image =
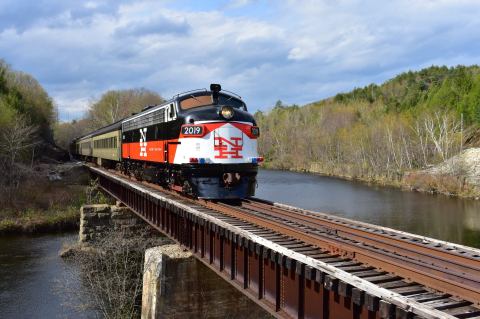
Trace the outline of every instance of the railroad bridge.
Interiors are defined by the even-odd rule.
[[[124,204],[153,227],[193,252],[194,256],[277,318],[480,318],[480,250],[364,223],[257,199],[250,199],[232,203],[197,200],[186,198],[155,185],[133,180],[116,172],[89,166],[91,173],[97,178],[102,189]]]

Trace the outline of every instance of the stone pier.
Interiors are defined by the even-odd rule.
[[[142,304],[141,319],[153,319],[160,318],[160,297],[165,294],[165,288],[167,283],[166,270],[169,264],[175,260],[191,258],[191,253],[182,249],[178,244],[171,244],[150,248],[145,251],[145,258],[143,279]]]
[[[103,237],[108,231],[127,231],[125,232],[138,231],[144,229],[149,229],[148,224],[138,217],[128,208],[119,204],[115,205],[101,204],[95,204],[93,205],[85,205],[81,207],[80,225],[79,236],[79,241],[82,243],[90,242]]]
[[[167,268],[171,272],[178,268],[179,263],[182,264],[183,260],[191,262],[191,252],[185,251],[177,244],[168,244],[146,249],[145,256],[143,280],[141,319],[153,319],[161,317],[162,303],[162,298],[169,290],[168,286],[175,285],[171,280],[172,275],[167,275]],[[115,231],[119,231],[133,235],[139,232],[151,230],[151,226],[138,217],[128,208],[118,203],[115,205],[102,204],[84,205],[81,209],[79,243],[91,243],[104,237],[108,232]]]

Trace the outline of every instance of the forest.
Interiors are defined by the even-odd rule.
[[[410,71],[403,73],[380,85],[372,84],[313,103],[301,107],[297,105],[285,105],[279,100],[271,110],[265,112],[257,111],[255,117],[261,130],[259,150],[265,157],[266,166],[271,168],[301,170],[356,179],[392,184],[402,183],[407,172],[427,168],[461,152],[478,132],[477,128],[480,123],[480,68],[476,66],[439,67],[434,66],[415,72]]]
[[[22,180],[26,180],[26,176],[30,174],[36,155],[40,154],[47,144],[53,144],[53,133],[52,128],[56,120],[56,111],[52,100],[35,78],[26,73],[12,70],[4,61],[0,60],[0,172],[0,203],[8,202],[12,203]]]
[[[0,173],[0,234],[9,233],[59,229],[77,227],[79,206],[86,201],[85,186],[88,182],[88,177],[75,168],[75,164],[69,164],[68,146],[71,140],[90,131],[119,120],[142,109],[145,105],[161,103],[163,99],[156,93],[145,89],[110,90],[91,102],[83,119],[70,122],[59,122],[57,108],[54,101],[35,78],[26,73],[12,69],[5,61],[0,60]]]

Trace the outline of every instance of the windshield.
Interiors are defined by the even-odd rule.
[[[193,94],[189,96],[184,97],[184,99],[180,101],[180,105],[181,109],[186,110],[198,107],[211,105],[215,104],[220,105],[228,105],[238,109],[247,110],[244,102],[232,96],[227,95],[223,94],[219,94],[217,103],[214,103],[212,93],[207,93],[202,95]]]

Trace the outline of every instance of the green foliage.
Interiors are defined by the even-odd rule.
[[[77,226],[79,215],[79,207],[65,207],[61,209],[53,211],[31,210],[27,210],[22,212],[18,212],[11,216],[0,216],[0,235],[8,234],[31,233],[74,230]],[[1,211],[0,215],[6,215],[5,212]]]
[[[4,61],[0,60],[0,123],[1,127],[6,127],[15,121],[16,116],[21,115],[28,120],[30,125],[37,127],[41,136],[48,141],[52,141],[52,131],[51,127],[55,119],[55,112],[52,100],[38,82],[31,75],[21,72],[12,70]]]
[[[387,112],[409,112],[416,114],[426,109],[430,110],[455,111],[458,115],[463,113],[466,124],[475,123],[480,123],[478,98],[480,85],[480,67],[475,65],[470,67],[460,66],[449,68],[445,66],[440,67],[434,66],[415,72],[410,71],[401,74],[379,86],[374,84],[361,88],[356,88],[350,92],[337,94],[332,100],[339,104],[345,104],[362,102],[383,104]]]
[[[0,98],[0,127],[5,127],[12,123],[16,114],[16,112],[14,108],[10,107],[8,103],[4,98]]]
[[[480,123],[480,76],[477,75],[472,84],[472,89],[466,95],[459,105],[461,113],[466,115],[467,118],[476,123]]]

